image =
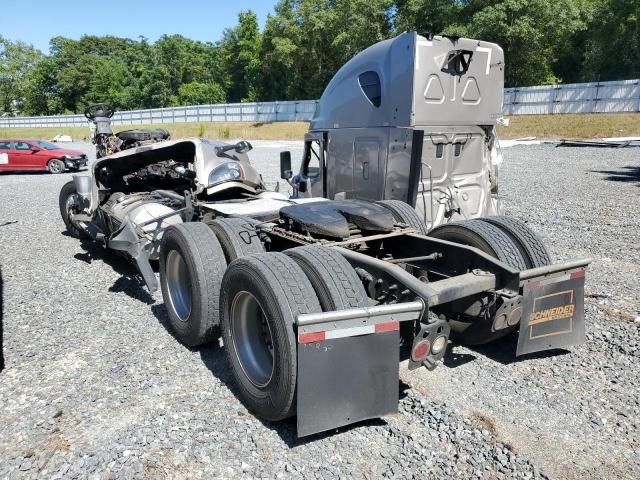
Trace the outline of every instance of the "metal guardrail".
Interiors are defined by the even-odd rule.
[[[535,114],[602,113],[640,112],[640,79],[632,80],[605,82],[598,82],[514,88],[506,88],[504,93],[503,114],[508,115]]]
[[[116,112],[112,118],[112,125],[168,124],[192,122],[228,122],[237,121],[260,122],[297,121],[310,121],[314,115],[318,101],[313,99],[304,101],[286,101],[224,104],[172,107],[145,110],[123,111]],[[69,127],[87,127],[87,120],[83,114],[73,115],[43,116],[35,117],[0,117],[0,128]]]
[[[503,114],[508,115],[544,114],[640,112],[640,80],[633,80],[511,88],[504,89]],[[319,100],[305,100],[303,101],[284,101],[187,106],[116,112],[112,120],[113,125],[158,124],[243,121],[252,122],[311,121]],[[56,116],[22,117],[0,117],[0,128],[52,127],[87,126],[87,121],[83,115],[60,115]]]

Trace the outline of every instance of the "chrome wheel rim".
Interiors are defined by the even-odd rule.
[[[77,194],[74,193],[68,196],[65,203],[65,208],[66,208],[68,224],[79,231],[81,228],[78,223],[72,220],[72,215],[77,213]]]
[[[252,384],[260,388],[265,387],[270,381],[273,375],[274,366],[273,355],[273,339],[272,332],[263,309],[257,299],[250,292],[242,291],[237,293],[232,303],[230,316],[231,324],[231,336],[235,354],[244,373]]]
[[[192,305],[191,284],[187,266],[181,254],[175,250],[171,250],[167,256],[166,261],[166,284],[169,295],[170,305],[177,317],[182,321],[186,321],[190,316]]]
[[[62,171],[61,167],[61,163],[57,161],[52,161],[50,164],[50,171],[55,174],[59,173]]]
[[[71,215],[73,214],[75,209],[74,209],[76,202],[76,194],[72,194],[67,197],[65,204],[66,209],[68,218],[71,219]]]

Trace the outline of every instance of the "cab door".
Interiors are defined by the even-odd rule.
[[[375,136],[369,137],[359,137],[354,140],[354,156],[353,175],[354,197],[359,199],[373,201],[381,199],[381,183],[380,179],[381,175],[381,164],[380,160],[381,152],[381,140]]]

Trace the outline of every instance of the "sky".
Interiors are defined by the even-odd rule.
[[[252,9],[257,15],[262,29],[268,13],[272,13],[277,0],[235,0],[231,1],[207,0],[84,0],[0,0],[0,35],[12,40],[21,40],[33,45],[45,53],[49,53],[49,39],[57,35],[78,39],[84,34],[103,36],[110,35],[135,39],[142,35],[155,42],[162,34],[179,34],[195,40],[215,42],[220,39],[225,28],[236,26],[239,11]]]

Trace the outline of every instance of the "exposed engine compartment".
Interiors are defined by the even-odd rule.
[[[182,195],[185,190],[195,190],[195,180],[196,176],[193,165],[195,154],[193,145],[185,142],[160,149],[139,151],[129,156],[113,159],[97,168],[95,172],[96,179],[103,187],[112,192],[132,193],[145,191],[149,192],[159,189],[172,190]]]
[[[194,185],[193,181],[195,174],[189,167],[188,163],[167,160],[147,165],[131,173],[122,176],[122,181],[127,190],[140,191],[149,191],[159,189],[166,189],[178,191],[183,191],[187,189],[193,189]]]

